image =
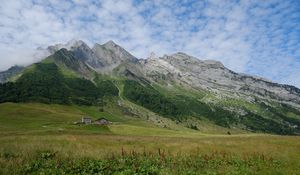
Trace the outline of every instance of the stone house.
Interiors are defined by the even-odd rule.
[[[92,119],[89,117],[82,117],[82,123],[87,124],[91,124],[92,123]]]

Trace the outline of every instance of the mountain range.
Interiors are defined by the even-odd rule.
[[[32,102],[87,105],[103,107],[110,104],[118,107],[122,115],[126,115],[143,118],[163,127],[171,127],[168,122],[171,122],[201,131],[204,124],[211,124],[218,127],[239,129],[248,132],[260,132],[277,134],[300,135],[300,91],[297,87],[275,83],[260,77],[237,73],[225,67],[221,62],[212,60],[202,60],[181,52],[160,57],[152,54],[146,59],[138,59],[123,48],[112,41],[102,44],[96,44],[91,48],[85,43],[79,40],[47,47],[48,56],[41,61],[25,67],[15,66],[5,71],[0,73],[0,102]]]

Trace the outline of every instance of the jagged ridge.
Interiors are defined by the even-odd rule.
[[[92,49],[82,41],[73,41],[63,45],[48,46],[49,53],[53,53],[44,62],[53,62],[63,70],[69,70],[75,73],[77,77],[81,77],[95,82],[97,75],[105,75],[108,77],[121,77],[134,82],[122,90],[126,93],[131,88],[138,88],[130,93],[126,98],[133,102],[157,113],[176,120],[184,121],[186,117],[192,116],[200,119],[203,117],[208,119],[219,125],[226,127],[235,127],[255,131],[273,132],[279,134],[295,134],[299,133],[300,117],[299,107],[300,97],[300,90],[296,87],[274,83],[257,77],[236,73],[226,68],[221,62],[210,60],[201,60],[183,53],[178,53],[161,57],[152,56],[145,60],[141,59],[139,60],[124,49],[111,41],[101,45],[96,43]],[[236,100],[239,104],[234,104]],[[181,105],[186,103],[190,105]],[[146,87],[145,91],[142,87]],[[120,81],[121,84],[125,82]]]

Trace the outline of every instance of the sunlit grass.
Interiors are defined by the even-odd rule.
[[[248,167],[247,163],[243,162],[244,156],[262,155],[273,159],[264,163],[260,157],[249,163],[261,162],[256,167],[271,165],[269,167],[258,170],[258,174],[270,173],[297,174],[300,170],[300,138],[295,136],[279,136],[259,134],[253,134],[237,133],[232,135],[228,135],[222,131],[214,134],[203,133],[195,130],[178,128],[174,129],[160,127],[143,119],[133,118],[126,116],[120,116],[110,113],[115,110],[113,106],[107,112],[99,112],[97,107],[88,107],[34,104],[22,104],[6,103],[0,105],[0,174],[18,174],[25,166],[34,164],[41,159],[37,158],[42,152],[55,153],[55,157],[47,162],[41,161],[40,168],[52,163],[61,162],[62,166],[69,166],[73,165],[72,161],[85,165],[87,159],[96,164],[103,161],[109,160],[108,155],[121,156],[123,151],[128,154],[134,152],[141,155],[145,152],[153,154],[157,156],[158,152],[162,152],[169,158],[171,163],[177,160],[183,162],[182,166],[182,170],[172,171],[171,164],[167,164],[163,169],[151,156],[144,158],[138,157],[133,159],[129,158],[135,164],[133,160],[140,160],[140,162],[136,162],[139,167],[148,160],[153,163],[154,168],[158,168],[162,169],[161,174],[173,174],[177,172],[188,172],[188,166],[191,165],[191,171],[203,171],[194,167],[204,159],[198,159],[197,156],[210,155],[216,153],[220,153],[234,156],[225,160],[217,157],[212,160],[212,164],[207,164],[208,167],[214,167],[215,162],[222,161],[221,165],[215,168],[208,169],[211,173],[232,174],[238,167],[227,162],[235,161],[245,168],[237,172],[252,172],[258,168]],[[84,125],[74,125],[73,122],[80,120],[83,115],[88,115],[95,119],[104,116],[114,123],[108,126]],[[123,158],[117,157],[111,162],[118,163]],[[125,163],[123,168],[133,166],[129,163]],[[31,169],[28,173],[31,171],[36,173],[36,169]],[[272,161],[274,160],[280,162],[277,164]],[[196,157],[190,159],[191,155]],[[73,160],[69,162],[65,161]]]
[[[197,138],[167,137],[139,136],[109,135],[111,134],[57,134],[40,135],[1,136],[0,140],[1,144],[0,149],[1,153],[1,166],[5,169],[16,166],[21,166],[25,162],[35,160],[36,152],[47,151],[58,153],[61,159],[80,159],[84,158],[103,159],[108,155],[115,154],[121,154],[124,149],[127,153],[133,150],[138,153],[142,153],[146,150],[155,154],[160,150],[170,156],[182,155],[182,157],[190,155],[195,155],[210,154],[214,152],[223,152],[227,154],[232,154],[239,157],[256,154],[265,155],[281,162],[280,167],[283,172],[295,172],[299,171],[300,142],[298,137],[269,136],[265,135],[257,136],[204,136]],[[11,155],[8,162],[5,160]]]

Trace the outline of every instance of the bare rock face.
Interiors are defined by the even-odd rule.
[[[105,65],[102,62],[89,47],[87,44],[80,40],[72,40],[65,44],[57,44],[53,46],[50,46],[47,48],[50,53],[53,54],[58,51],[62,49],[62,48],[67,49],[67,50],[72,52],[73,54],[77,59],[87,63],[88,65],[92,65],[94,69],[95,68],[101,68]]]
[[[106,71],[111,71],[122,63],[127,62],[137,62],[138,60],[137,58],[132,55],[124,49],[112,41],[108,41],[108,42],[102,45],[99,44],[95,44],[92,50],[98,58],[99,59],[101,60],[104,66],[103,70],[99,69],[98,68],[98,67],[91,64],[91,66],[97,69],[101,72]]]
[[[99,59],[96,55],[93,50],[89,48],[86,44],[82,42],[80,45],[75,45],[75,46],[71,48],[71,50],[77,58],[78,58],[84,62],[88,65],[92,67],[93,69],[98,70],[104,67],[105,65],[103,61],[104,60]]]
[[[91,70],[92,70],[86,63],[78,58],[75,54],[75,53],[64,48],[63,48],[58,51],[54,53],[51,57],[57,64],[62,65],[67,68],[70,69],[76,73],[77,73],[78,76],[84,77],[88,79],[90,79],[92,76]]]
[[[102,45],[96,43],[92,49],[86,44],[82,41],[81,40],[77,41],[76,40],[72,40],[66,44],[57,44],[53,46],[50,46],[47,48],[49,52],[53,54],[63,48],[67,49],[67,50],[72,52],[75,57],[85,63],[90,67],[96,71],[99,72],[104,73],[108,73],[121,64],[127,62],[136,62],[139,60],[136,58],[124,49],[112,41],[108,41],[108,42]]]
[[[211,91],[215,93],[234,97],[234,96],[252,100],[256,97],[276,100],[300,106],[300,90],[293,86],[277,84],[259,77],[236,73],[226,68],[221,62],[212,60],[201,60],[181,52],[170,55],[165,55],[162,57],[158,57],[153,54],[148,58],[139,60],[128,52],[123,48],[111,41],[101,45],[96,43],[91,50],[83,41],[76,41],[72,40],[66,44],[60,44],[48,47],[49,52],[55,52],[62,48],[65,48],[73,53],[74,57],[83,62],[89,67],[100,73],[109,73],[116,72],[122,75],[133,77],[140,77],[148,81],[170,85],[174,83],[186,85],[198,89]]]
[[[142,70],[144,70],[144,75],[152,80],[157,82],[158,77],[162,77],[159,75],[166,75],[167,77],[166,81],[181,83],[187,84],[192,87],[202,89],[209,90],[214,92],[226,94],[232,96],[238,94],[246,96],[252,95],[264,98],[269,98],[290,103],[300,104],[300,90],[294,86],[282,85],[260,78],[248,75],[236,73],[226,68],[221,62],[210,60],[201,60],[183,53],[177,53],[172,55],[166,55],[162,57],[150,58],[142,62]]]
[[[76,41],[78,40],[72,40],[70,41],[65,44],[57,44],[50,46],[47,47],[47,50],[52,54],[53,54],[59,50],[63,48],[64,48],[68,50],[73,50],[75,48],[79,47],[84,44],[86,44],[82,41],[80,40]]]

